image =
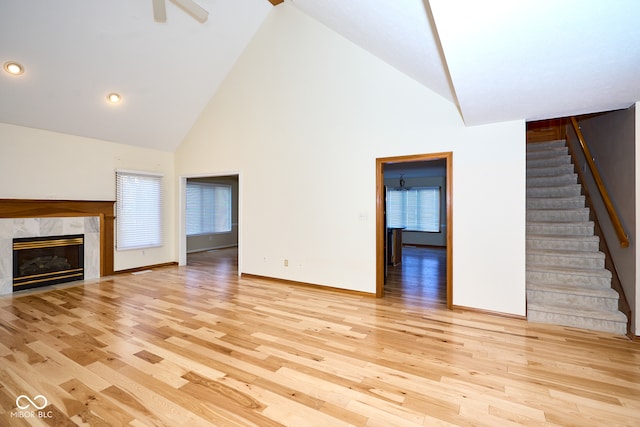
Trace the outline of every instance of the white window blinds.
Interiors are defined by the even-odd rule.
[[[188,182],[186,192],[186,227],[187,235],[230,232],[232,225],[232,195],[231,186],[217,184],[198,182]]]
[[[389,189],[387,192],[387,227],[400,227],[410,231],[440,232],[440,187],[421,187],[401,190]]]
[[[162,209],[163,203],[162,176],[140,172],[116,171],[116,248],[120,250],[162,246]]]

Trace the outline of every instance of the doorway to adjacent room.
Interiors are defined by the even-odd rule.
[[[226,270],[233,269],[238,275],[240,270],[239,253],[240,231],[239,222],[240,178],[238,174],[181,177],[180,196],[181,215],[180,224],[180,238],[179,265],[198,264],[208,261],[226,266]]]
[[[380,298],[387,292],[397,294],[415,294],[437,303],[445,303],[450,309],[453,304],[452,261],[452,152],[380,158],[376,160],[376,294]],[[387,195],[394,197],[393,204],[399,196],[409,200],[408,207],[416,211],[415,200],[429,200],[433,206],[434,194],[439,194],[437,201],[440,208],[435,217],[429,216],[418,220],[429,224],[416,225],[410,214],[405,215],[406,224],[395,224],[393,219],[394,212],[387,212]],[[406,235],[399,247],[391,248],[394,239],[390,238],[390,228],[400,229],[402,235]],[[397,252],[402,251],[400,258],[392,262],[391,251]]]

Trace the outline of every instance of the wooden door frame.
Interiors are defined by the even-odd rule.
[[[401,156],[380,158],[376,158],[376,297],[382,297],[384,294],[384,258],[384,240],[386,237],[384,231],[384,172],[384,164],[393,164],[409,162],[426,161],[445,159],[446,163],[446,182],[445,186],[446,214],[447,223],[446,232],[446,255],[447,259],[446,272],[446,282],[447,308],[451,309],[453,305],[453,279],[452,275],[453,271],[453,244],[452,240],[453,232],[452,177],[452,166],[453,152],[436,153]]]
[[[218,172],[184,175],[179,176],[178,199],[178,265],[183,266],[187,265],[187,246],[186,223],[186,186],[188,179],[199,178],[221,178],[233,176],[237,176],[238,180],[238,272],[238,276],[242,276],[242,221],[243,205],[242,207],[243,185],[242,174],[236,170],[229,172]]]

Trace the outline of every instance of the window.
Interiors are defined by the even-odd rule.
[[[440,232],[440,187],[419,187],[417,188],[405,189],[401,190],[389,189],[387,192],[387,227],[402,227],[409,231]]]
[[[230,232],[232,224],[232,197],[231,186],[227,185],[216,184],[200,182],[187,182],[186,197],[186,231],[187,235]]]
[[[156,247],[162,245],[162,207],[163,203],[162,190],[162,176],[140,172],[134,172],[116,171],[116,248],[120,250]]]

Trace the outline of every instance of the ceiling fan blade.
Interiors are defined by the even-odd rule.
[[[154,18],[155,22],[163,23],[166,22],[166,7],[165,0],[152,0]]]
[[[171,0],[174,4],[181,8],[199,22],[203,23],[207,20],[208,16],[208,12],[197,4],[191,0]]]

